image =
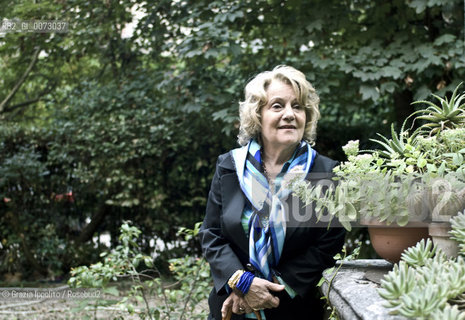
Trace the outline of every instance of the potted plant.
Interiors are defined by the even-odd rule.
[[[429,193],[431,212],[431,222],[429,226],[429,233],[434,243],[438,246],[449,256],[456,256],[458,251],[457,245],[455,241],[450,240],[449,233],[451,229],[450,219],[465,207],[464,165],[465,145],[465,117],[463,101],[465,94],[458,95],[459,84],[452,94],[450,100],[433,95],[439,104],[428,101],[420,101],[414,102],[428,104],[427,108],[419,111],[418,119],[427,121],[421,128],[429,136],[421,138],[422,143],[429,152],[429,157],[432,161],[430,171],[437,173],[439,177],[430,185]]]
[[[450,100],[435,96],[440,102],[440,106],[428,101],[415,102],[428,104],[428,108],[418,111],[412,115],[414,121],[425,121],[416,131],[406,129],[406,121],[398,134],[391,125],[391,139],[380,135],[381,140],[372,140],[379,144],[380,148],[375,150],[360,151],[358,141],[350,141],[343,149],[349,160],[334,169],[336,185],[329,189],[318,185],[310,186],[301,181],[292,183],[293,191],[307,204],[315,204],[315,211],[321,216],[325,212],[334,217],[349,231],[353,223],[360,222],[366,225],[370,224],[369,231],[373,246],[380,255],[390,261],[397,262],[402,251],[428,235],[428,223],[442,218],[442,223],[446,222],[465,206],[465,122],[465,104],[461,104],[465,94],[457,94],[460,84],[455,90]],[[388,251],[397,246],[396,252],[385,252],[376,240],[389,244]],[[398,230],[391,228],[380,228],[380,224],[387,226],[397,225],[404,228]],[[400,237],[410,237],[405,244],[399,244]],[[395,233],[390,239],[385,233]]]

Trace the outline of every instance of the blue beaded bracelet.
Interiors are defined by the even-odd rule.
[[[236,283],[236,288],[241,291],[244,295],[248,292],[254,278],[255,277],[253,273],[246,271],[241,276],[237,284]]]

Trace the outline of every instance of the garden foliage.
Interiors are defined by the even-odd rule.
[[[137,313],[141,319],[163,320],[178,319],[204,319],[207,315],[206,299],[211,285],[209,268],[205,260],[188,255],[170,260],[170,278],[165,280],[154,266],[151,257],[141,254],[138,242],[142,231],[126,222],[120,228],[119,244],[113,251],[101,253],[104,262],[98,262],[89,266],[81,266],[72,269],[70,278],[68,282],[73,288],[100,288],[106,293],[113,294],[114,299],[103,299],[99,301],[90,301],[86,302],[97,308],[101,305],[115,304],[131,314]],[[187,239],[197,235],[200,223],[193,229],[182,228],[181,232]],[[117,285],[122,281],[129,284],[129,291],[118,290]]]
[[[1,0],[2,18],[26,20],[62,20],[69,23],[68,33],[11,32],[0,35],[0,231],[1,238],[0,272],[22,271],[26,276],[36,272],[46,275],[58,275],[67,272],[71,266],[95,261],[99,251],[92,239],[100,232],[109,232],[115,245],[120,224],[129,217],[142,231],[142,247],[146,252],[154,250],[153,239],[177,241],[176,228],[182,225],[190,227],[203,216],[208,189],[217,155],[235,146],[238,106],[246,81],[258,73],[280,64],[288,64],[302,70],[320,93],[322,118],[316,148],[324,154],[343,159],[338,147],[349,139],[360,138],[363,149],[374,131],[381,132],[393,120],[399,123],[416,108],[409,104],[415,99],[426,99],[430,91],[444,97],[464,78],[465,66],[462,0],[410,1],[308,1],[304,0],[160,1],[125,0],[117,1],[41,1],[21,0],[12,5],[9,1]],[[133,21],[133,33],[125,29]]]

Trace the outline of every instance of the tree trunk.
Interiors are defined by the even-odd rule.
[[[407,117],[415,111],[413,104],[412,106],[413,99],[413,95],[411,91],[407,89],[405,89],[402,91],[394,94],[394,102],[395,120],[399,127],[401,126]]]
[[[106,215],[109,211],[109,207],[105,205],[103,205],[93,216],[90,223],[85,226],[81,233],[76,240],[76,243],[79,244],[89,241],[92,237],[96,230],[100,225]]]

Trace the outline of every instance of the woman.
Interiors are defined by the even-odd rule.
[[[278,66],[274,70],[261,73],[248,83],[245,89],[245,101],[240,103],[240,131],[238,140],[242,147],[221,155],[218,159],[207,204],[206,214],[200,233],[203,252],[210,265],[214,286],[209,298],[210,314],[209,318],[218,320],[233,315],[231,319],[321,319],[324,313],[317,294],[316,285],[323,270],[333,264],[333,257],[342,247],[344,240],[344,229],[318,225],[314,214],[302,213],[302,207],[285,184],[292,178],[307,179],[312,183],[329,182],[336,162],[319,154],[310,147],[314,140],[319,112],[318,107],[319,99],[314,89],[301,72],[289,66]]]

